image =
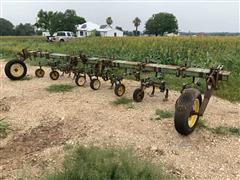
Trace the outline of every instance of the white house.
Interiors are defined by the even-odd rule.
[[[123,31],[110,27],[112,26],[106,25],[101,25],[101,26],[91,22],[86,22],[86,23],[78,25],[77,26],[77,31],[76,33],[77,37],[84,37],[89,36],[91,35],[93,31],[95,31],[99,32],[102,37],[122,37],[123,35]]]
[[[92,32],[93,31],[99,29],[99,25],[96,24],[91,22],[87,22],[79,25],[77,25],[77,29],[76,36],[79,37],[83,37],[90,36]]]
[[[112,26],[106,25],[101,25],[98,30],[99,31],[101,36],[104,37],[122,37],[123,35],[123,31],[122,31],[118,29],[110,27]]]

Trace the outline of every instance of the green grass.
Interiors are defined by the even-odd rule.
[[[206,125],[206,121],[203,119],[199,119],[198,124],[197,122],[197,127],[201,129],[202,128],[208,129],[210,128]]]
[[[235,102],[240,102],[240,53],[240,38],[236,37],[210,37],[212,36],[204,37],[176,37],[172,38],[166,37],[134,37],[112,38],[91,37],[87,38],[77,38],[71,41],[63,43],[47,43],[44,38],[31,36],[32,37],[14,37],[11,36],[7,37],[2,37],[0,43],[1,48],[0,53],[4,57],[14,57],[23,48],[28,47],[33,50],[38,49],[47,50],[52,52],[56,52],[73,54],[77,54],[81,51],[89,56],[113,58],[118,59],[125,59],[135,61],[153,60],[157,63],[168,64],[182,64],[184,60],[190,61],[192,65],[199,67],[206,68],[220,64],[223,64],[225,69],[231,71],[232,73],[228,82],[220,83],[219,90],[214,92],[214,95]],[[172,76],[167,78],[167,86],[173,89],[181,89],[182,83],[192,81],[187,78],[179,78]],[[26,62],[33,64],[38,64],[39,59],[35,60],[29,60]],[[46,60],[41,59],[42,64],[46,63]],[[204,84],[200,89],[204,90]]]
[[[67,84],[52,84],[54,85],[51,85],[45,89],[48,91],[51,92],[67,92],[72,91],[72,90],[75,86]]]
[[[88,147],[80,146],[66,151],[68,152],[65,157],[63,168],[58,170],[52,174],[47,175],[42,179],[51,180],[72,180],[74,179],[83,180],[87,179],[92,180],[98,179],[99,180],[132,179],[150,180],[163,179],[173,179],[172,177],[165,175],[162,169],[161,165],[153,164],[149,161],[140,159],[133,154],[131,150],[125,150],[114,148],[110,148]]]
[[[157,120],[159,120],[173,117],[173,113],[171,112],[158,109],[156,109],[155,114],[158,116],[154,119]]]
[[[113,102],[114,105],[117,105],[128,104],[130,109],[131,107],[132,109],[132,105],[131,105],[133,101],[134,100],[124,97],[119,97],[121,98],[116,98]]]
[[[7,134],[10,129],[10,127],[9,122],[8,124],[5,120],[5,118],[1,118],[3,119],[0,119],[0,138],[2,138],[6,137]]]
[[[215,128],[210,128],[212,132],[218,134],[222,134],[226,135],[227,134],[231,134],[240,136],[240,128],[234,127],[219,126]]]
[[[229,129],[228,127],[228,131],[233,134],[236,134],[240,136],[240,128],[234,127],[230,127]]]
[[[240,127],[233,127],[221,126],[223,125],[215,127],[210,127],[206,124],[205,120],[201,119],[203,120],[199,120],[198,123],[198,125],[196,125],[200,128],[203,128],[213,133],[218,134],[226,135],[229,134],[240,136]]]
[[[31,76],[26,76],[21,79],[19,80],[21,81],[23,81],[28,80],[26,81],[33,79],[33,77]]]

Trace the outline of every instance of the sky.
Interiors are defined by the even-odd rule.
[[[83,17],[87,20],[99,24],[105,24],[107,17],[111,16],[113,20],[113,26],[119,26],[126,30],[133,30],[134,28],[132,21],[135,17],[139,17],[142,22],[139,29],[144,30],[145,23],[154,13],[165,12],[173,13],[177,18],[180,31],[187,32],[240,32],[240,0],[172,0],[103,0],[105,1],[91,0],[48,0],[0,0],[0,16],[9,20],[15,25],[22,23],[36,23],[37,12],[41,9],[48,11],[61,11],[63,12],[67,9],[74,9],[78,15]]]

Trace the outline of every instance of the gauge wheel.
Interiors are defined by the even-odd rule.
[[[90,87],[94,90],[98,90],[100,88],[101,84],[100,80],[98,79],[92,79],[90,83]]]
[[[51,71],[50,74],[49,74],[51,79],[53,80],[57,80],[59,77],[59,72],[55,71]]]
[[[141,102],[143,100],[144,96],[144,90],[140,88],[139,88],[135,89],[135,90],[133,94],[133,100],[136,102]]]
[[[40,69],[36,69],[35,74],[36,77],[40,78],[44,77],[45,73],[45,71],[43,69],[39,68]]]
[[[119,96],[120,97],[124,95],[126,89],[124,84],[117,84],[115,87],[114,91],[115,95]]]
[[[27,72],[27,68],[26,64],[23,61],[15,59],[10,61],[5,65],[5,73],[8,78],[12,80],[19,80],[23,78],[26,74]]]
[[[175,128],[177,132],[183,135],[188,135],[193,132],[198,122],[199,118],[199,113],[202,102],[202,99],[201,94],[198,89],[190,88],[189,89],[185,89],[178,99],[177,100],[175,105],[175,109],[174,122]]]
[[[75,78],[75,82],[77,86],[84,86],[86,82],[86,77],[82,75],[80,75]]]

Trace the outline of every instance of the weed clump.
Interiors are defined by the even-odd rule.
[[[122,97],[118,98],[115,100],[113,102],[114,105],[129,104],[133,102],[133,100],[125,97]]]
[[[171,179],[171,177],[168,177],[163,171],[161,166],[157,166],[146,160],[141,160],[133,155],[132,151],[113,148],[109,148],[89,147],[80,146],[72,149],[66,156],[63,169],[53,173],[54,174],[47,175],[46,179],[51,180],[80,179],[78,180],[87,179],[140,179],[144,180],[167,179]]]
[[[156,120],[159,120],[173,117],[173,113],[171,112],[158,109],[157,108],[155,114],[158,116],[154,119]]]
[[[223,125],[215,127],[210,127],[206,124],[205,119],[204,121],[203,119],[199,121],[197,125],[199,128],[203,128],[213,133],[218,134],[226,135],[229,134],[236,135],[240,136],[240,128],[238,127],[233,127],[221,126]]]
[[[8,132],[9,129],[10,131],[10,126],[5,120],[4,122],[5,118],[1,118],[3,119],[0,119],[0,138],[2,138],[6,137],[6,136]]]
[[[52,85],[51,85],[45,89],[48,91],[51,92],[66,92],[73,91],[71,90],[75,87],[74,86],[67,84],[54,84]]]
[[[28,81],[33,79],[33,77],[28,75],[19,80],[22,81]]]

